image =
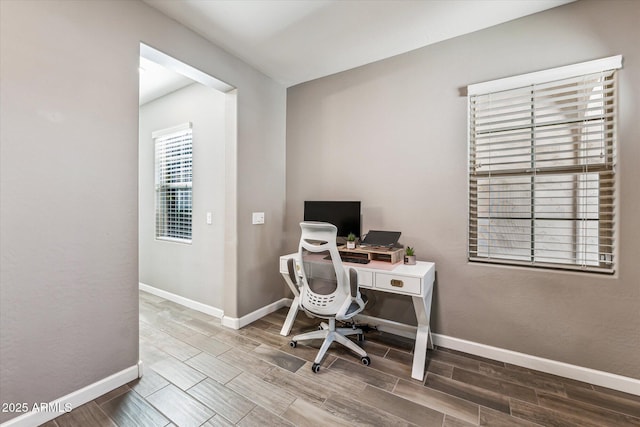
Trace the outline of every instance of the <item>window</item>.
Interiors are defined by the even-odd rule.
[[[190,243],[192,236],[192,134],[191,123],[155,132],[152,135],[155,146],[155,193],[156,239]]]
[[[622,58],[618,56],[590,62],[468,86],[469,118],[469,211],[468,256],[471,261],[503,263],[612,273],[614,269],[616,104],[616,70],[621,67]]]

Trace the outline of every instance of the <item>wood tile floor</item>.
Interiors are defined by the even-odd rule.
[[[423,382],[410,379],[412,341],[377,332],[368,333],[364,345],[371,358],[371,367],[361,365],[358,358],[340,347],[332,347],[316,375],[310,368],[320,343],[289,348],[289,338],[280,336],[279,331],[286,315],[286,308],[271,314],[238,331],[222,327],[219,320],[147,293],[140,292],[140,354],[145,366],[144,376],[47,423],[46,427],[89,426],[324,426],[418,426],[459,427],[476,425],[497,426],[640,426],[640,397],[623,393],[442,348],[428,352],[427,375]],[[299,313],[292,334],[315,329],[319,321]]]

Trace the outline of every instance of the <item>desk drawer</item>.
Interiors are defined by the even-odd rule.
[[[284,274],[288,273],[287,259],[280,259],[280,267],[279,269],[280,273],[284,273]]]
[[[359,271],[358,274],[358,282],[359,286],[369,288],[373,288],[373,272],[367,271]]]
[[[375,288],[382,289],[397,293],[406,294],[421,295],[421,279],[415,277],[397,276],[392,274],[376,273],[375,280]]]
[[[288,274],[288,259],[280,259],[280,273],[287,274]],[[299,275],[301,275],[301,269],[300,265],[298,261],[296,261],[296,269]]]

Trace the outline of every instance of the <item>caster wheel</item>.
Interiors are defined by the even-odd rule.
[[[290,341],[289,343],[290,347],[295,348],[297,347],[297,342],[295,341]]]
[[[315,373],[319,372],[320,368],[320,364],[316,363],[314,363],[311,368],[314,373]]]
[[[366,366],[369,366],[371,362],[369,357],[367,356],[363,357],[361,359],[362,364]]]

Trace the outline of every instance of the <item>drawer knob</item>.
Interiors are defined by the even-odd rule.
[[[403,287],[403,283],[404,284],[402,280],[395,279],[391,279],[390,284],[395,287]]]

